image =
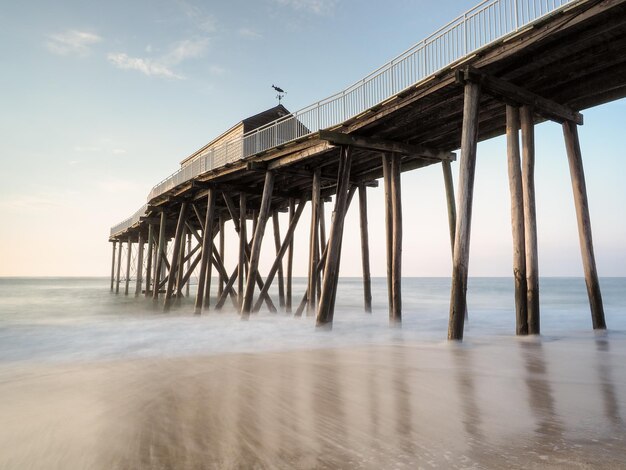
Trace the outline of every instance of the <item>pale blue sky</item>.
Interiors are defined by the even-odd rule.
[[[444,0],[350,1],[333,0],[181,1],[39,1],[17,2],[1,0],[0,34],[0,275],[107,275],[110,268],[109,228],[142,205],[151,187],[176,169],[180,160],[246,116],[275,105],[274,83],[289,91],[283,103],[293,111],[344,89],[474,5],[475,1]],[[626,275],[626,225],[622,216],[626,206],[622,138],[626,104],[624,100],[587,111],[580,133],[586,171],[599,275]],[[560,126],[545,123],[537,128],[537,187],[540,275],[578,275],[582,273],[569,175]],[[470,268],[470,275],[509,275],[511,271],[511,242],[508,188],[503,138],[479,145]],[[402,175],[405,221],[403,274],[408,275],[450,275],[450,255],[441,169],[436,167]],[[381,189],[369,191],[373,275],[385,274]],[[360,275],[360,262],[356,210],[351,210],[348,221],[343,254],[342,275]],[[301,223],[296,242],[303,261],[305,257],[306,227]],[[307,267],[300,261],[294,274],[303,276]],[[264,264],[269,264],[271,247],[266,245]]]

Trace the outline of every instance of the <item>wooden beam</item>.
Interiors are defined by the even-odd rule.
[[[265,175],[265,179],[264,190],[261,205],[259,212],[259,217],[252,244],[249,268],[243,304],[241,310],[242,318],[246,319],[251,311],[253,299],[255,280],[258,273],[258,268],[261,246],[266,223],[269,215],[274,182],[274,173],[268,170]]]
[[[513,248],[513,269],[515,289],[516,335],[528,335],[528,327],[527,291],[526,270],[524,207],[519,138],[520,121],[518,108],[507,104],[506,112],[507,165],[511,203],[511,217]]]
[[[130,236],[131,235],[129,235],[127,243],[127,256],[126,271],[125,286],[124,295],[129,295],[130,275],[131,262],[132,248],[132,240]]]
[[[147,249],[146,272],[145,293],[145,297],[148,298],[150,294],[151,290],[152,278],[152,266],[154,247],[154,234],[153,232],[154,228],[154,224],[148,224],[148,244]]]
[[[533,107],[535,112],[541,116],[554,121],[561,123],[568,121],[574,122],[579,125],[583,124],[583,118],[582,114],[556,102],[555,102],[507,81],[482,72],[470,67],[461,70],[457,70],[456,75],[457,83],[464,84],[469,81],[480,84],[482,90],[487,93],[509,104],[524,105]]]
[[[219,217],[219,252],[222,259],[224,259],[225,247],[225,236],[224,232],[225,228],[225,217],[223,213],[224,212],[220,212]],[[226,280],[223,276],[221,271],[219,275],[218,288],[218,297],[222,294]]]
[[[327,141],[336,145],[342,145],[378,151],[391,152],[438,161],[445,160],[454,161],[456,157],[454,153],[428,148],[422,146],[401,142],[385,140],[375,138],[343,133],[335,131],[321,130],[318,133],[318,139]]]
[[[170,268],[168,282],[165,295],[164,306],[164,311],[168,311],[171,305],[171,298],[173,294],[174,286],[176,279],[177,269],[182,260],[180,254],[181,243],[184,231],[187,208],[187,203],[183,202],[181,205],[175,234],[173,250],[172,251],[172,260],[170,264]]]
[[[382,161],[384,188],[385,225],[386,245],[386,265],[388,302],[388,308],[389,316],[391,317],[393,303],[392,292],[392,242],[393,238],[392,211],[391,182],[391,155],[383,152]]]
[[[274,210],[272,214],[273,230],[275,247],[277,256],[279,254],[281,247],[280,227],[279,220],[279,214],[277,210]],[[278,277],[279,303],[280,307],[285,307],[285,300],[283,266],[282,259],[281,255],[280,261],[278,265],[278,269],[277,273]],[[269,279],[269,274],[265,281],[266,286],[270,282]]]
[[[471,228],[471,221],[478,129],[478,118],[480,95],[480,87],[477,83],[468,82],[465,86],[460,166],[459,187],[459,215],[456,223],[450,310],[448,330],[448,340],[462,340],[463,336],[466,305],[466,297],[469,256],[469,243]]]
[[[367,194],[365,185],[362,184],[358,186],[359,198],[360,222],[361,245],[363,280],[364,308],[366,313],[372,313],[372,308],[371,279],[370,272],[369,250],[368,231],[367,206]]]
[[[239,196],[239,223],[237,231],[239,235],[239,246],[238,269],[238,290],[237,288],[239,303],[239,308],[241,309],[243,302],[245,286],[246,251],[247,245],[247,224],[246,220],[247,210],[247,194],[242,192]]]
[[[305,200],[301,200],[293,218],[291,220],[287,231],[285,235],[285,238],[279,247],[276,258],[266,278],[265,283],[261,291],[261,294],[254,306],[253,311],[255,312],[259,311],[263,301],[263,295],[267,293],[270,287],[274,277],[279,270],[282,263],[282,259],[287,251],[292,242],[294,233],[299,219],[304,209],[305,204]]]
[[[137,245],[138,249],[137,256],[136,281],[135,293],[135,297],[138,297],[141,293],[142,289],[143,273],[143,259],[144,247],[143,232],[139,230],[138,236],[138,240]]]
[[[393,231],[392,254],[392,311],[390,317],[391,324],[397,324],[401,322],[402,303],[401,300],[401,272],[402,250],[402,215],[401,192],[401,159],[399,154],[392,154],[391,165],[391,186],[392,214],[393,222],[392,227]]]
[[[593,329],[606,329],[606,324],[600,287],[596,268],[588,203],[582,158],[577,128],[573,123],[567,122],[562,124],[566,146],[576,210],[579,238],[587,289],[591,311]]]
[[[111,278],[110,289],[112,293],[114,291],[115,275],[115,266],[116,244],[117,244],[116,240],[112,240],[112,255],[111,274]]]
[[[522,188],[524,204],[524,217],[525,261],[527,292],[528,334],[540,334],[539,284],[536,217],[534,176],[535,158],[534,131],[533,110],[528,106],[523,106],[520,110],[520,118],[522,133]]]
[[[166,228],[167,218],[164,210],[160,215],[161,220],[160,221],[159,235],[157,251],[157,256],[155,266],[154,282],[153,293],[153,298],[155,301],[158,300],[159,292],[159,286],[161,282],[162,277],[163,255],[163,251],[165,250],[166,236]]]
[[[286,312],[291,314],[292,308],[292,283],[293,265],[294,243],[292,236],[289,246],[287,261],[287,269],[286,292]],[[295,199],[290,197],[289,204],[289,223],[291,224],[295,215]]]
[[[338,174],[338,187],[335,205],[332,218],[328,244],[329,244],[325,266],[320,299],[318,309],[316,324],[319,327],[332,327],[334,311],[334,301],[339,272],[340,262],[341,241],[342,239],[345,216],[347,209],[352,151],[351,147],[346,146],[341,149],[340,163]]]
[[[319,231],[319,210],[321,182],[321,171],[318,167],[313,174],[311,194],[311,218],[310,227],[309,250],[308,284],[307,315],[315,311],[317,286],[317,272],[316,268],[319,257],[318,249]]]
[[[215,206],[215,190],[210,188],[207,198],[207,207],[204,224],[205,229],[203,232],[200,267],[198,279],[198,285],[195,302],[195,314],[201,314],[204,303],[204,296],[207,268],[212,258],[212,242],[213,236],[212,229]]]

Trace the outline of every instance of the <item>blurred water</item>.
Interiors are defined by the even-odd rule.
[[[193,315],[192,300],[186,299],[169,313],[163,314],[161,305],[145,299],[110,293],[108,278],[0,278],[0,361],[42,361],[93,360],[135,357],[168,356],[203,353],[247,352],[296,348],[313,348],[361,344],[384,344],[398,339],[440,342],[446,338],[450,280],[446,278],[403,278],[403,329],[388,329],[386,280],[382,278],[373,279],[373,315],[365,315],[362,310],[362,284],[359,278],[341,278],[338,290],[333,333],[315,332],[312,317],[295,318],[284,313],[274,314],[262,311],[248,322],[240,322],[229,302],[221,312],[212,311],[199,317]],[[497,335],[512,335],[515,329],[512,278],[474,278],[469,280],[468,295],[469,321],[466,325],[466,341]],[[543,278],[541,282],[542,335],[567,335],[588,334],[591,328],[589,309],[583,278]],[[626,278],[603,278],[601,284],[608,326],[613,332],[626,331]],[[294,305],[300,300],[305,289],[305,278],[294,279]]]
[[[403,279],[403,328],[388,328],[385,279],[373,280],[374,314],[363,314],[361,279],[340,280],[333,331],[315,331],[314,318],[262,312],[243,322],[231,308],[194,317],[191,300],[186,300],[165,315],[159,302],[109,293],[109,279],[4,279],[0,284],[0,470],[27,469],[370,469],[440,468],[445,469],[572,469],[623,468],[626,457],[626,278],[601,279],[609,332],[593,333],[583,279],[541,279],[542,337],[515,338],[512,279],[470,279],[468,294],[469,319],[464,343],[445,342],[450,280],[438,278]],[[294,300],[302,298],[304,279],[296,279]]]

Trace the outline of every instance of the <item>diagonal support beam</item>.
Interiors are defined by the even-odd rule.
[[[579,125],[583,125],[583,115],[580,113],[568,107],[543,97],[524,88],[497,77],[485,73],[471,67],[456,71],[456,82],[463,85],[467,82],[472,82],[480,85],[482,91],[491,95],[509,104],[532,106],[535,113],[545,118],[559,123],[568,122],[573,122]]]
[[[409,144],[402,142],[385,140],[357,135],[325,130],[318,131],[318,138],[333,144],[386,152],[390,152],[417,157],[429,160],[440,161],[442,160],[455,161],[456,157],[454,153],[425,147],[419,145]]]

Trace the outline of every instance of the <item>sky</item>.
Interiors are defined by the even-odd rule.
[[[476,0],[395,0],[389,3],[371,0],[232,0],[224,1],[172,0],[25,2],[0,1],[0,276],[106,276],[110,272],[111,248],[108,238],[110,227],[129,216],[144,203],[150,188],[177,169],[179,161],[242,119],[276,105],[273,83],[288,91],[282,103],[292,112],[344,89],[427,36],[474,5]],[[580,132],[599,276],[626,276],[626,199],[624,159],[626,152],[620,142],[626,110],[625,100],[584,111],[585,123]],[[547,122],[536,127],[536,187],[540,276],[581,276],[582,267],[571,187],[561,127]],[[479,144],[471,238],[470,276],[509,276],[513,272],[509,198],[504,138],[498,138]],[[404,222],[403,276],[450,276],[451,266],[444,188],[440,165],[402,174]],[[382,186],[368,191],[372,276],[385,275]],[[357,200],[347,217],[344,243],[341,276],[361,275]],[[301,223],[296,233],[296,275],[306,275],[307,223]],[[272,261],[271,229],[269,225],[260,269],[265,273]],[[234,264],[234,236],[227,237],[228,265]],[[325,208],[329,222],[331,204]],[[452,166],[456,183],[457,163]]]

